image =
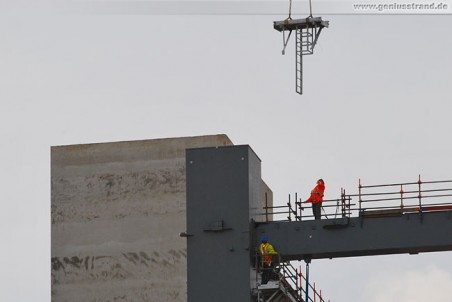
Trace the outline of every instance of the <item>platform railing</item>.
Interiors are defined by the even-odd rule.
[[[311,209],[312,204],[302,201],[298,196],[298,192],[293,195],[289,194],[288,201],[285,205],[275,206],[266,206],[263,208],[264,212],[265,221],[270,221],[267,217],[273,217],[272,221],[295,221],[310,220],[314,218]],[[336,199],[323,199],[321,216],[326,219],[350,217],[355,213],[357,217],[358,210],[355,206],[357,205],[353,203],[350,195],[346,195],[344,190],[342,190],[340,198]],[[293,196],[295,197],[293,202]]]
[[[359,208],[360,215],[375,214],[387,215],[414,212],[422,213],[430,211],[437,211],[452,210],[452,180],[430,181],[422,181],[419,174],[417,182],[394,183],[378,185],[363,185],[359,179],[359,193],[351,196],[358,198]]]
[[[299,302],[327,302],[322,296],[322,291],[316,289],[315,281],[312,285],[303,274],[301,267],[298,269],[293,266],[291,262],[281,260],[281,257],[277,254],[272,255],[272,266],[264,268],[261,264],[262,259],[256,250],[255,258],[256,272],[256,282],[257,280],[256,288],[259,289],[259,283],[258,281],[260,276],[264,270],[271,270],[271,275],[275,277],[271,281],[277,281],[280,285],[277,290],[284,289],[286,295],[289,295]]]
[[[301,301],[312,302],[327,302],[322,296],[322,291],[316,289],[315,281],[313,284],[309,283],[306,278],[302,273],[301,267],[298,269],[293,266],[290,262],[282,262],[280,265],[280,273],[283,277],[285,282],[291,286],[292,290],[292,295]]]
[[[341,189],[340,197],[336,199],[325,199],[322,203],[321,218],[326,219],[347,218],[352,217],[380,215],[400,215],[406,213],[410,213],[417,212],[421,214],[425,212],[436,211],[445,211],[452,210],[452,180],[428,181],[422,181],[420,175],[417,181],[400,183],[392,183],[376,185],[363,185],[361,178],[359,181],[357,194],[346,194],[344,189]],[[313,220],[311,204],[305,202],[295,194],[289,194],[288,201],[285,205],[275,206],[265,206],[263,215],[266,217],[265,221],[269,221],[268,217],[272,217],[274,221],[292,221]]]

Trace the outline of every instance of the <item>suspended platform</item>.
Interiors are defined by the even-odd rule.
[[[288,31],[305,28],[318,28],[320,29],[325,27],[329,27],[329,21],[325,21],[320,17],[307,17],[309,18],[298,19],[292,20],[274,21],[274,29],[275,29],[281,32],[282,31]]]
[[[320,17],[314,17],[310,16],[306,18],[293,20],[289,18],[282,21],[274,21],[274,29],[283,33],[283,49],[282,54],[285,55],[285,49],[288,43],[291,34],[295,29],[296,35],[296,92],[301,95],[303,91],[303,79],[302,56],[305,55],[309,55],[313,54],[314,48],[317,42],[322,29],[329,26],[329,21],[325,21]],[[289,33],[286,39],[285,33],[287,30]]]

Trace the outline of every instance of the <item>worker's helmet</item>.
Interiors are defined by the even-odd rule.
[[[266,235],[262,235],[261,238],[261,242],[264,243],[268,242],[268,236]]]

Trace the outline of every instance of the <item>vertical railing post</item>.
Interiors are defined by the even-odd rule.
[[[299,289],[298,290],[298,286],[299,280],[298,282],[299,275],[298,270],[299,269],[295,268],[295,287],[294,289],[297,293]]]
[[[314,297],[314,302],[316,302],[316,298],[317,294],[316,289],[316,283],[315,282],[313,283],[314,287],[313,285]]]
[[[359,179],[359,214],[361,217],[362,204],[361,206],[362,200],[361,191],[362,187],[361,183],[361,179]]]
[[[296,221],[300,220],[299,217],[301,217],[297,215],[298,211],[297,205],[298,207],[297,200],[298,202],[297,192],[295,192],[295,219]]]
[[[346,201],[348,201],[348,212],[350,218],[352,214],[351,201],[351,197],[349,196],[344,198],[346,198]]]
[[[301,264],[299,267],[300,271],[300,275],[299,288],[299,296],[301,299],[302,295],[302,285],[303,277],[301,268]]]
[[[344,219],[345,215],[345,197],[344,190],[345,189],[341,188],[341,210],[342,216]]]
[[[348,208],[348,212],[347,209],[347,205],[346,200],[345,189],[341,188],[341,198],[342,216],[343,218],[347,216],[347,213],[350,218],[351,214],[350,202],[349,201]]]
[[[299,199],[299,203],[300,217],[300,221],[302,220],[303,214],[303,210],[301,196]]]
[[[420,174],[419,173],[418,182],[418,189],[419,207],[419,212],[420,222],[423,223],[423,214],[422,203],[422,199],[421,180]]]
[[[402,211],[404,207],[403,200],[403,196],[404,192],[403,190],[403,186],[401,183],[400,188],[400,192],[401,198],[400,207]]]
[[[421,180],[420,175],[419,173],[418,180],[418,190],[419,206],[419,210],[422,211],[422,203],[421,198],[422,200],[421,187],[421,182],[422,184]]]
[[[291,197],[289,193],[289,198],[288,207],[289,207],[288,211],[289,217],[288,215],[288,220],[291,221]]]
[[[304,207],[302,205],[302,199],[301,196],[299,202],[300,200],[300,208],[301,216],[300,214],[301,218],[303,215]]]
[[[268,222],[268,205],[267,192],[265,192],[265,208],[266,222]]]

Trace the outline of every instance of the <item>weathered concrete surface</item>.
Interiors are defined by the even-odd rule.
[[[186,230],[185,163],[185,148],[233,145],[226,135],[209,136],[137,141],[51,147],[51,225],[52,239],[51,248],[52,266],[51,271],[52,301],[186,301],[186,239],[179,237],[179,233]]]

